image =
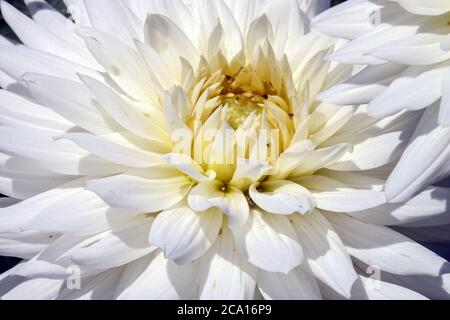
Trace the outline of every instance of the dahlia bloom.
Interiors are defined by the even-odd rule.
[[[394,205],[385,203],[384,182],[400,157],[423,112],[406,110],[381,119],[371,118],[365,105],[338,106],[316,101],[316,95],[353,75],[353,67],[323,61],[341,43],[311,30],[309,16],[320,10],[320,1],[146,0],[122,1],[100,0],[66,1],[67,5],[77,4],[74,24],[49,8],[45,1],[27,1],[34,15],[31,20],[3,1],[1,7],[3,16],[24,44],[18,46],[4,39],[0,51],[1,89],[0,94],[0,192],[9,196],[0,208],[0,254],[24,258],[23,262],[0,277],[2,299],[412,299],[447,298],[450,290],[447,261],[388,226],[401,226],[405,229],[438,226],[448,223],[449,189],[431,187],[405,202]]]
[[[369,103],[369,114],[378,117],[394,114],[401,110],[421,110],[426,108],[425,114],[401,160],[386,183],[386,194],[390,202],[399,202],[404,201],[427,186],[447,177],[450,173],[450,0],[351,0],[317,17],[314,22],[315,28],[327,34],[351,40],[344,46],[331,54],[328,58],[343,63],[370,65],[359,74],[322,94],[319,100],[340,104],[352,104]]]

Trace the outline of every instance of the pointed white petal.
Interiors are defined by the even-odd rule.
[[[203,300],[248,300],[252,299],[255,291],[255,281],[257,272],[257,268],[253,266],[242,256],[237,252],[231,232],[228,228],[224,227],[214,246],[209,253],[199,260],[199,269],[200,273],[199,284],[200,288],[199,298]]]
[[[360,72],[344,82],[333,87],[321,93],[317,98],[318,100],[341,105],[364,104],[369,102],[380,94],[384,92],[390,84],[398,75],[406,69],[406,66],[388,63],[377,66],[369,66],[365,68]]]
[[[228,217],[230,229],[241,226],[247,221],[249,214],[249,206],[246,198],[240,190],[232,186],[224,186],[220,181],[211,181],[198,184],[198,185],[193,188],[188,197],[189,206],[195,211],[202,212],[215,207],[221,210]]]
[[[6,46],[0,46],[0,51],[2,58],[0,61],[0,69],[15,80],[19,80],[24,74],[29,73],[48,75],[70,80],[77,81],[78,79],[77,73],[85,74],[97,78],[101,78],[100,74],[96,71],[76,63],[54,55],[27,47],[23,46],[14,46],[8,45]]]
[[[112,226],[122,224],[133,217],[125,212],[113,209],[106,205],[97,195],[90,191],[86,190],[81,190],[59,201],[44,210],[30,221],[27,227],[28,229],[60,233],[68,233],[80,236],[94,234],[110,229]]]
[[[139,141],[136,137],[134,140],[132,135],[126,133],[101,136],[84,133],[69,133],[59,136],[58,139],[59,139],[72,141],[82,148],[88,151],[92,154],[114,163],[128,167],[137,168],[147,168],[160,166],[166,163],[165,162],[161,154],[147,150],[143,147],[136,145],[132,140]]]
[[[352,1],[343,3],[324,12],[313,19],[313,28],[319,31],[332,36],[340,38],[353,39],[357,38],[366,34],[374,29],[374,12],[380,8],[378,4],[367,1]]]
[[[434,187],[430,187],[416,196],[405,202],[394,204],[386,204],[370,209],[358,212],[353,212],[350,215],[359,220],[372,224],[389,226],[402,225],[416,223],[426,223],[431,219],[436,219],[443,218],[449,214],[448,202],[450,201],[450,189]]]
[[[437,126],[438,111],[438,106],[433,106],[426,111],[410,144],[405,151],[401,159],[389,178],[386,185],[386,194],[390,202],[403,202],[407,200],[412,196],[425,187],[448,176],[450,172],[450,128],[445,128]]]
[[[293,270],[288,274],[274,273],[261,270],[258,272],[257,285],[263,296],[267,300],[321,300],[321,295],[320,290],[313,275],[300,267]]]
[[[62,290],[58,296],[57,300],[65,300],[69,301],[78,300],[103,300],[101,301],[114,299],[114,292],[121,278],[123,272],[123,268],[116,268],[94,276],[90,277],[86,277],[81,279],[80,288],[79,290],[73,290],[68,289]]]
[[[215,208],[203,213],[197,213],[190,209],[185,202],[173,209],[166,210],[157,216],[152,226],[149,238],[150,245],[161,248],[166,258],[180,265],[188,263],[202,256],[214,243],[222,226],[222,214]]]
[[[184,58],[194,67],[198,66],[199,59],[199,55],[196,49],[190,40],[182,30],[168,18],[164,16],[156,14],[149,14],[146,21],[145,28],[145,42],[157,52],[171,68],[172,72],[181,73],[181,69],[180,58]]]
[[[152,103],[157,102],[157,94],[161,89],[159,82],[154,75],[145,62],[140,56],[138,52],[117,38],[107,33],[101,32],[95,29],[83,29],[78,32],[84,37],[88,49],[108,73],[109,76],[129,95],[141,101]]]
[[[36,278],[38,279],[28,279],[19,284],[5,294],[1,296],[1,300],[52,300],[56,298],[60,290],[64,284],[64,280],[42,279]]]
[[[288,274],[293,269],[301,264],[304,258],[302,248],[288,217],[272,214],[253,209],[246,224],[242,227],[232,229],[238,249],[243,256],[247,258],[253,265],[270,272],[278,272]]]
[[[333,164],[337,162],[347,153],[352,151],[352,145],[348,144],[340,144],[335,146],[319,149],[314,151],[309,154],[290,175],[293,179],[302,176],[309,175],[314,173],[320,169],[327,167],[332,167]]]
[[[86,179],[78,179],[46,192],[18,203],[15,205],[0,209],[0,232],[5,233],[9,232],[14,233],[25,229],[26,224],[37,215],[50,206],[67,197],[69,197],[79,191],[84,189],[86,181]]]
[[[117,229],[107,231],[94,236],[87,239],[65,253],[60,259],[68,258],[76,264],[82,266],[99,269],[104,269],[116,267],[123,265],[140,258],[156,250],[148,244],[148,235],[154,218],[142,216],[134,218]]]
[[[84,0],[84,4],[92,27],[103,32],[107,32],[113,35],[132,46],[133,42],[133,39],[142,39],[143,22],[136,17],[126,5],[125,2],[118,1],[98,0]]]
[[[32,74],[28,73],[20,80],[25,84],[29,91],[31,96],[38,100],[41,103],[69,121],[90,132],[97,134],[106,134],[116,131],[120,131],[121,127],[110,117],[104,112],[102,108],[94,103],[95,97],[84,85],[78,82],[40,74]]]
[[[376,279],[367,278],[363,276],[359,276],[359,280],[355,284],[355,286],[352,291],[352,299],[359,300],[427,300],[427,298],[422,295],[418,293],[403,287],[393,284]]]
[[[177,168],[182,172],[199,182],[204,182],[214,180],[216,175],[213,171],[209,171],[205,173],[201,166],[195,162],[192,158],[184,154],[171,153],[162,157],[167,161],[168,164]]]
[[[172,300],[189,299],[193,298],[196,274],[195,273],[196,269],[192,263],[182,266],[178,266],[170,260],[164,258],[163,252],[156,252],[127,265],[116,291],[116,299],[121,300]]]
[[[256,186],[257,185],[252,185],[249,191],[251,198],[259,207],[268,212],[276,214],[289,215],[297,212],[303,214],[310,212],[315,206],[315,202],[312,194],[308,190],[296,183],[289,181],[268,181]]]
[[[304,249],[305,257],[308,262],[311,271],[319,281],[345,297],[350,297],[350,293],[353,285],[357,279],[357,275],[355,271],[350,258],[339,237],[332,226],[322,214],[317,209],[313,213],[305,215],[294,215],[292,219],[293,221],[293,226]]]
[[[34,161],[40,166],[48,170],[59,173],[70,175],[97,175],[118,173],[124,171],[124,167],[117,165],[93,155],[79,147],[72,142],[59,140],[55,142],[55,139],[58,134],[54,132],[28,128],[22,128],[0,127],[0,148],[5,152],[20,156]]]
[[[450,274],[445,274],[441,276],[437,277],[422,276],[418,275],[404,276],[395,275],[387,273],[382,273],[383,280],[409,289],[421,294],[425,296],[430,299],[439,300],[448,300],[450,297]]]
[[[426,15],[437,16],[446,13],[450,11],[449,6],[450,4],[448,0],[437,0],[433,1],[425,0],[398,0],[399,4],[404,8],[412,13],[420,15]]]
[[[60,131],[67,131],[73,128],[74,124],[58,115],[58,114],[44,107],[32,102],[25,98],[5,90],[0,90],[0,124],[7,126],[17,127],[30,127],[62,132]]]
[[[272,168],[268,163],[260,161],[256,161],[239,158],[238,157],[235,171],[233,177],[230,182],[230,184],[237,187],[242,189],[246,186],[248,186],[256,182],[269,172]]]
[[[444,79],[442,85],[442,95],[438,124],[443,127],[450,127],[450,90],[449,90],[445,88],[450,88],[450,71],[447,76]]]
[[[369,52],[369,55],[391,62],[404,64],[407,65],[429,65],[442,62],[450,58],[450,52],[447,52],[441,49],[441,42],[446,37],[443,35],[423,33],[417,34],[402,38],[397,41],[379,47]]]
[[[11,27],[15,33],[27,47],[37,50],[50,53],[54,55],[62,57],[82,65],[95,66],[95,62],[85,49],[76,46],[59,37],[23,14],[5,1],[1,1],[1,8],[2,14],[5,20]]]
[[[146,116],[143,111],[139,109],[129,101],[125,100],[125,97],[121,97],[113,89],[93,78],[85,76],[79,76],[85,85],[89,88],[99,101],[101,106],[116,122],[129,131],[143,138],[158,142],[167,143],[168,139],[167,135],[160,125],[162,121],[162,115],[159,110],[155,111],[153,107],[147,109],[149,116]]]
[[[225,32],[223,39],[222,51],[227,58],[231,60],[235,57],[235,55],[242,51],[243,47],[243,37],[236,20],[233,15],[230,9],[226,4],[224,0],[211,1],[207,0],[192,1],[193,11],[197,13],[196,18],[203,22],[203,25],[198,32],[209,35],[215,28],[219,21]],[[202,46],[207,47],[207,43],[203,43]]]
[[[404,236],[386,227],[367,224],[354,219],[344,214],[327,214],[326,216],[332,223],[345,245],[348,251],[351,255],[369,265],[377,267],[384,271],[396,274],[405,275],[422,275],[437,276],[441,274],[442,269],[448,262],[424,247]]]
[[[92,180],[87,183],[88,190],[93,191],[109,205],[116,208],[129,210],[137,213],[156,212],[167,209],[180,202],[188,193],[192,185],[192,181],[187,177],[181,174],[174,169],[165,167],[159,167],[161,168],[132,171],[125,174],[97,180]]]
[[[0,254],[3,256],[7,256],[16,257],[24,259],[30,259],[37,255],[43,250],[51,243],[55,240],[55,235],[51,233],[46,232],[32,231],[22,231],[24,232],[8,233],[0,233]]]
[[[419,110],[429,106],[438,100],[442,95],[442,82],[444,78],[450,71],[450,67],[449,68],[446,62],[437,65],[422,67],[410,67],[404,72],[391,84],[387,90],[370,102],[369,113],[371,116],[382,117],[394,114],[404,109],[413,110]]]
[[[372,190],[365,188],[356,188],[350,185],[345,184],[337,180],[323,176],[317,175],[310,176],[295,180],[295,181],[310,190],[314,198],[317,208],[335,212],[354,212],[376,207],[386,203],[386,196],[382,190]]]

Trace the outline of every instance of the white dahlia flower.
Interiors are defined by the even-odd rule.
[[[317,17],[314,22],[315,28],[330,35],[352,40],[343,47],[329,55],[328,59],[344,63],[370,65],[361,72],[345,82],[325,92],[318,99],[339,104],[352,104],[369,103],[369,115],[379,117],[395,114],[401,110],[419,110],[427,108],[425,114],[401,160],[386,184],[386,194],[390,202],[399,202],[404,201],[427,186],[450,175],[450,0],[351,0]]]
[[[383,190],[386,178],[414,132],[422,111],[400,112],[381,120],[369,117],[366,106],[341,106],[316,102],[317,94],[352,75],[352,67],[322,61],[338,43],[311,30],[307,12],[318,12],[318,1],[165,0],[114,1],[106,0],[65,1],[69,5],[76,3],[75,25],[48,7],[44,1],[29,0],[34,19],[24,16],[5,1],[1,3],[2,14],[24,45],[15,45],[4,39],[0,51],[1,89],[0,94],[0,192],[9,196],[0,210],[0,254],[24,258],[23,262],[0,277],[0,289],[3,299],[319,299],[323,298],[394,299],[448,298],[450,289],[447,261],[388,226],[419,227],[438,227],[449,222],[448,205],[449,189],[432,187],[401,204],[388,204]]]

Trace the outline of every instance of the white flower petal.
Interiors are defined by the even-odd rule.
[[[245,186],[248,186],[256,182],[269,172],[273,168],[266,162],[249,160],[240,158],[238,158],[236,162],[236,168],[233,176],[229,184],[245,190]]]
[[[5,233],[9,232],[13,233],[24,229],[27,223],[44,210],[50,206],[67,197],[69,197],[79,191],[84,189],[86,181],[86,179],[78,179],[63,185],[59,187],[23,201],[9,207],[0,209],[0,232]]]
[[[450,297],[449,291],[450,289],[450,274],[445,274],[441,276],[437,277],[422,276],[418,275],[404,276],[395,275],[387,273],[381,273],[384,280],[402,287],[404,287],[419,293],[425,296],[430,299],[437,300],[448,300]]]
[[[446,13],[450,11],[449,4],[448,0],[437,0],[433,1],[425,0],[398,0],[399,4],[407,10],[415,14],[424,15],[428,15],[437,16]]]
[[[156,217],[150,232],[149,241],[151,245],[161,248],[166,258],[171,260],[180,265],[188,263],[202,256],[214,243],[222,226],[222,214],[217,210],[213,209],[203,213],[196,213],[184,203],[174,208],[164,211]]]
[[[396,131],[371,137],[361,143],[354,145],[353,150],[343,156],[337,161],[327,166],[329,169],[345,171],[357,171],[368,170],[383,166],[397,160],[408,143],[408,138],[411,137],[414,127],[411,125],[408,131]]]
[[[61,38],[75,46],[83,48],[83,41],[74,33],[75,25],[71,21],[67,19],[64,15],[54,8],[44,0],[24,0],[25,3],[31,15],[33,20],[39,25]]]
[[[147,107],[148,116],[147,116],[133,105],[117,94],[113,89],[93,78],[85,76],[79,76],[84,83],[92,92],[96,96],[104,110],[119,124],[124,128],[141,137],[153,141],[164,143],[168,143],[168,136],[161,127],[162,119],[162,113],[152,107]]]
[[[176,24],[177,24],[180,29],[186,31],[186,32],[193,31],[193,19],[191,10],[188,7],[188,1],[182,0],[155,0],[151,1],[143,0],[134,0],[126,2],[127,4],[143,22],[146,19],[148,14],[159,14],[167,17]]]
[[[450,71],[446,61],[432,67],[428,66],[424,67],[409,67],[406,71],[399,75],[395,81],[391,84],[387,90],[370,102],[369,113],[371,116],[382,117],[394,114],[404,109],[413,110],[419,110],[429,106],[438,100],[442,94],[442,82],[444,78]]]
[[[163,253],[156,251],[156,252],[127,265],[116,291],[116,299],[121,300],[172,300],[191,299],[194,293],[195,287],[195,269],[192,263],[182,266],[178,266],[170,260],[165,259]]]
[[[449,73],[444,79],[442,83],[442,89],[443,89],[439,115],[438,124],[443,127],[450,127],[450,90],[445,89],[450,87],[450,71]]]
[[[93,191],[109,205],[116,208],[129,210],[137,213],[156,212],[169,208],[178,203],[188,194],[193,182],[187,177],[182,175],[170,168],[163,167],[153,169],[133,171],[125,174],[97,180],[92,180],[87,183],[88,190]]]
[[[108,206],[96,195],[92,192],[87,190],[81,190],[51,205],[31,220],[27,227],[28,229],[59,233],[68,233],[80,236],[94,234],[110,229],[112,225],[119,225],[134,217],[126,212],[113,209]]]
[[[381,7],[378,4],[367,1],[352,1],[343,3],[338,6],[329,9],[313,19],[313,28],[319,31],[338,38],[354,39],[366,34],[374,29],[373,13]]]
[[[251,199],[261,208],[266,211],[274,214],[289,215],[297,212],[303,214],[310,212],[315,206],[315,202],[313,196],[308,190],[296,183],[289,181],[268,181],[256,186],[257,185],[252,185],[249,191]]]
[[[327,167],[331,167],[335,163],[339,161],[346,153],[352,151],[352,146],[349,144],[340,144],[335,146],[319,149],[314,151],[309,154],[290,175],[292,179],[298,177],[315,173],[318,170]]]
[[[238,228],[232,229],[236,241],[237,247],[241,254],[249,260],[253,265],[270,272],[278,272],[288,274],[293,269],[301,264],[304,258],[302,248],[288,217],[271,214],[252,209],[247,223],[243,226]]]
[[[216,176],[215,172],[210,172],[205,173],[201,166],[195,162],[192,158],[186,155],[182,154],[171,153],[164,156],[163,157],[169,165],[174,166],[184,173],[199,182],[204,182],[214,180]]]
[[[114,299],[114,292],[122,276],[123,268],[115,268],[95,276],[82,278],[80,284],[80,290],[72,290],[67,288],[61,291],[58,296],[57,300],[65,300],[69,301],[78,300],[110,300]]]
[[[203,300],[249,300],[253,298],[255,290],[255,280],[257,272],[257,268],[253,266],[242,256],[236,250],[231,232],[225,226],[212,249],[211,247],[211,251],[199,260],[199,271],[200,269],[199,287],[200,291],[199,298]]]
[[[103,32],[107,32],[113,35],[132,46],[133,42],[133,39],[142,39],[143,22],[139,19],[129,10],[124,2],[116,1],[112,2],[107,0],[84,0],[84,4],[92,27]]]
[[[335,291],[345,297],[350,297],[350,293],[353,285],[357,278],[357,276],[347,252],[339,237],[325,217],[316,209],[313,213],[306,215],[293,215],[292,220],[293,226],[304,249],[306,259],[312,272],[316,278]]]
[[[215,28],[219,21],[225,32],[222,46],[224,55],[230,60],[234,58],[236,54],[242,51],[243,47],[243,37],[236,20],[233,15],[230,9],[226,4],[224,0],[211,1],[207,0],[192,1],[193,11],[196,13],[195,18],[199,19],[202,23],[202,25],[197,32],[209,35]],[[202,43],[203,47],[207,47],[207,43]]]
[[[58,139],[59,139],[72,141],[82,148],[97,156],[123,166],[137,168],[147,168],[160,166],[166,163],[165,162],[160,153],[150,151],[146,148],[136,145],[133,141],[133,137],[126,133],[114,135],[99,136],[86,133],[69,133],[59,136]],[[139,141],[136,137],[134,141]]]
[[[258,272],[257,285],[263,296],[267,300],[321,300],[321,295],[320,290],[313,275],[299,267],[293,270],[288,274],[274,273],[261,270]]]
[[[91,66],[95,66],[95,62],[87,51],[72,44],[59,37],[50,31],[45,29],[34,21],[23,14],[5,1],[1,1],[1,11],[4,18],[24,44],[29,47],[37,50],[47,52],[73,61],[82,65]]]
[[[359,220],[372,224],[390,226],[410,224],[417,222],[426,223],[431,219],[436,219],[443,218],[449,214],[448,202],[450,201],[450,189],[434,187],[430,187],[409,200],[408,201],[396,204],[386,204],[363,211],[350,213],[351,216]]]
[[[67,258],[78,265],[90,268],[103,269],[111,268],[121,266],[138,259],[156,250],[148,244],[148,235],[154,218],[150,218],[143,216],[139,216],[131,220],[117,229],[107,231],[94,236],[87,239],[65,253],[59,260]]]
[[[67,8],[69,14],[70,13],[71,14],[73,19],[76,24],[85,27],[91,26],[89,17],[84,2],[84,0],[63,0],[63,1]]]
[[[22,128],[0,127],[0,148],[5,152],[20,156],[34,161],[40,166],[48,170],[59,173],[70,175],[91,175],[113,174],[125,171],[123,166],[117,165],[93,155],[82,149],[72,142],[59,140],[55,141],[57,133],[49,131],[27,128]]]
[[[114,81],[129,95],[141,101],[152,103],[156,102],[155,90],[161,90],[161,86],[152,72],[145,62],[140,56],[139,53],[117,38],[106,33],[101,32],[95,29],[83,29],[79,31],[85,40],[87,46],[92,54],[105,69]]]
[[[0,90],[0,124],[7,126],[20,127],[29,127],[55,131],[67,131],[73,128],[74,125],[60,116],[56,113],[44,107],[30,101],[25,98],[5,90]]]
[[[32,97],[61,116],[88,131],[97,134],[107,134],[116,131],[120,131],[121,127],[98,106],[94,103],[95,97],[84,85],[78,82],[40,74],[31,74],[27,73],[21,80],[27,87]]]
[[[383,24],[376,26],[373,31],[346,44],[341,48],[329,55],[327,58],[341,63],[345,63],[367,65],[377,65],[382,64],[388,61],[398,63],[398,60],[391,60],[382,55],[380,56],[372,55],[372,50],[385,46],[394,46],[408,36],[413,35],[417,32],[418,28],[416,25],[400,25]]]
[[[72,180],[74,177],[66,176],[59,176],[51,175],[44,176],[21,174],[0,170],[1,175],[0,178],[0,193],[4,195],[18,199],[27,199],[49,190],[57,187]]]
[[[3,256],[7,256],[16,257],[24,259],[30,259],[37,255],[37,254],[45,249],[48,245],[54,241],[55,236],[51,233],[35,231],[23,231],[25,232],[9,233],[0,233],[0,254]]]
[[[35,279],[28,279],[19,284],[5,294],[1,296],[1,300],[37,300],[35,301],[44,300],[51,300],[55,299],[58,295],[60,290],[64,284],[64,280],[42,279],[37,278]]]
[[[139,41],[135,41],[135,44],[142,57],[148,65],[150,67],[165,89],[168,89],[175,85],[180,84],[180,82],[177,77],[177,74],[173,71],[172,71],[167,63],[156,50],[149,46]]]
[[[347,250],[351,255],[369,265],[375,266],[386,272],[403,275],[421,275],[438,276],[444,271],[443,267],[447,264],[446,260],[440,257],[417,243],[386,227],[367,224],[354,219],[343,214],[327,214],[326,216],[332,223],[342,240],[346,246]]]
[[[103,271],[102,269],[93,269],[82,266],[77,266],[75,271],[73,262],[67,259],[58,260],[69,250],[78,245],[88,237],[84,236],[82,237],[65,234],[48,244],[46,248],[40,252],[30,260],[22,264],[14,273],[15,275],[30,278],[40,278],[38,277],[53,279],[67,279],[68,273],[78,273],[81,278],[95,275]]]
[[[386,203],[386,197],[383,191],[379,190],[372,190],[365,188],[356,188],[334,179],[319,175],[315,175],[294,180],[298,183],[310,190],[314,198],[317,208],[335,212],[354,212],[376,207]]]
[[[308,140],[304,141],[302,140],[297,142],[292,143],[278,158],[274,166],[274,173],[268,179],[274,180],[278,179],[279,180],[285,179],[287,177],[297,168],[301,165],[308,155],[312,154],[314,149],[314,144]]]
[[[399,73],[403,72],[406,68],[406,66],[388,63],[377,66],[368,66],[361,71],[344,82],[320,93],[317,99],[320,101],[324,101],[341,105],[363,104],[368,103],[386,90]]]
[[[372,279],[361,276],[359,276],[359,280],[352,291],[352,299],[359,300],[427,300],[427,298],[422,295],[418,293],[403,287],[393,284],[376,279]]]
[[[202,212],[215,207],[221,210],[228,217],[230,229],[241,226],[247,221],[249,214],[249,208],[247,200],[242,191],[232,186],[226,186],[218,181],[211,181],[198,184],[192,189],[188,197],[189,206],[195,211]]]
[[[446,37],[443,35],[421,33],[402,38],[397,41],[379,47],[369,52],[369,55],[391,62],[409,65],[429,65],[442,62],[450,58],[450,53],[441,49],[441,41]]]
[[[171,68],[172,71],[181,74],[181,69],[180,58],[186,59],[193,67],[197,67],[200,58],[196,49],[190,40],[180,28],[169,19],[164,16],[156,14],[149,14],[146,21],[145,28],[145,42],[157,52],[160,54],[160,55]]]
[[[403,202],[407,200],[412,196],[425,187],[448,176],[450,172],[450,128],[445,128],[437,126],[438,111],[437,106],[433,106],[426,111],[421,121],[411,142],[403,154],[401,159],[389,178],[386,184],[386,194],[390,202]]]
[[[25,73],[32,73],[52,76],[75,81],[79,80],[78,79],[77,73],[85,74],[97,78],[101,78],[100,74],[94,70],[57,56],[48,53],[22,46],[14,46],[8,45],[6,46],[0,46],[0,51],[2,58],[0,61],[0,69],[5,73],[16,80],[19,80]]]

